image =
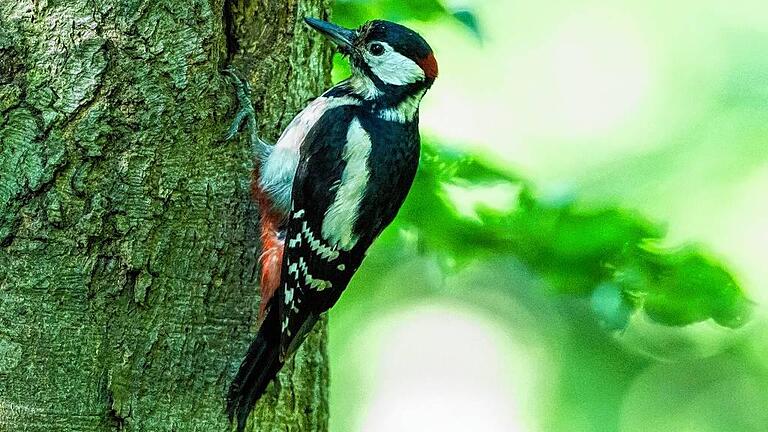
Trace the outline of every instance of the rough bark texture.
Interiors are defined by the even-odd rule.
[[[233,87],[220,71],[230,62],[250,76],[262,133],[271,140],[306,101],[326,84],[330,54],[299,20],[305,15],[326,16],[329,0],[266,1],[180,0],[0,0],[0,349],[0,431],[221,431],[229,429],[224,410],[226,389],[256,329],[258,291],[256,273],[256,211],[248,198],[250,155],[244,136],[226,144],[221,140],[236,108]],[[327,429],[327,369],[323,324],[284,372],[255,412],[256,430],[318,431]]]

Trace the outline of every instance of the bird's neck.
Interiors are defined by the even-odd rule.
[[[334,97],[350,96],[359,100],[362,107],[384,119],[403,123],[412,121],[417,118],[419,104],[427,89],[423,82],[404,86],[397,86],[377,84],[372,80],[364,76],[354,75],[341,82],[326,92],[323,96]]]

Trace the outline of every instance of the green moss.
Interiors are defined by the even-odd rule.
[[[0,4],[0,29],[15,28],[15,33],[0,33],[0,54],[13,47],[15,76],[9,80],[0,67],[0,309],[0,374],[0,403],[31,407],[2,419],[5,428],[29,431],[107,431],[225,430],[228,422],[223,412],[225,389],[255,331],[258,286],[254,269],[258,245],[255,212],[248,194],[250,156],[245,142],[220,140],[235,109],[233,89],[220,72],[228,56],[222,2],[75,1],[56,4],[25,1]],[[262,118],[288,119],[326,84],[329,51],[311,48],[298,18],[305,13],[320,14],[328,2],[310,0],[285,4],[247,4],[251,14],[238,17],[236,31],[247,49],[233,57],[236,67],[268,58],[254,91]],[[259,430],[273,430],[294,424],[301,430],[324,430],[327,423],[324,327],[280,378],[283,393],[273,389],[269,396],[280,401],[258,412]],[[265,42],[248,40],[261,30],[288,35]],[[276,134],[280,125],[271,124],[268,134]],[[13,45],[3,42],[8,34],[13,35]],[[246,5],[235,3],[232,10],[244,10]]]

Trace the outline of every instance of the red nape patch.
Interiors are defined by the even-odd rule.
[[[424,71],[426,77],[430,79],[435,79],[438,75],[438,65],[435,58],[433,53],[430,53],[429,55],[423,58],[419,61],[419,65]]]

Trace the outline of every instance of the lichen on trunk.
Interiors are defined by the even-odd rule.
[[[225,143],[222,138],[237,107],[233,89],[221,70],[231,63],[250,78],[261,132],[272,140],[306,101],[326,85],[331,53],[299,23],[304,15],[326,16],[327,0],[276,2],[221,1],[77,0],[62,2],[0,0],[0,431],[219,431],[229,426],[224,412],[226,389],[257,327],[258,290],[255,264],[258,253],[256,211],[248,196],[250,154],[244,137]],[[327,369],[323,324],[282,374],[254,413],[257,430],[325,430],[327,426]]]

